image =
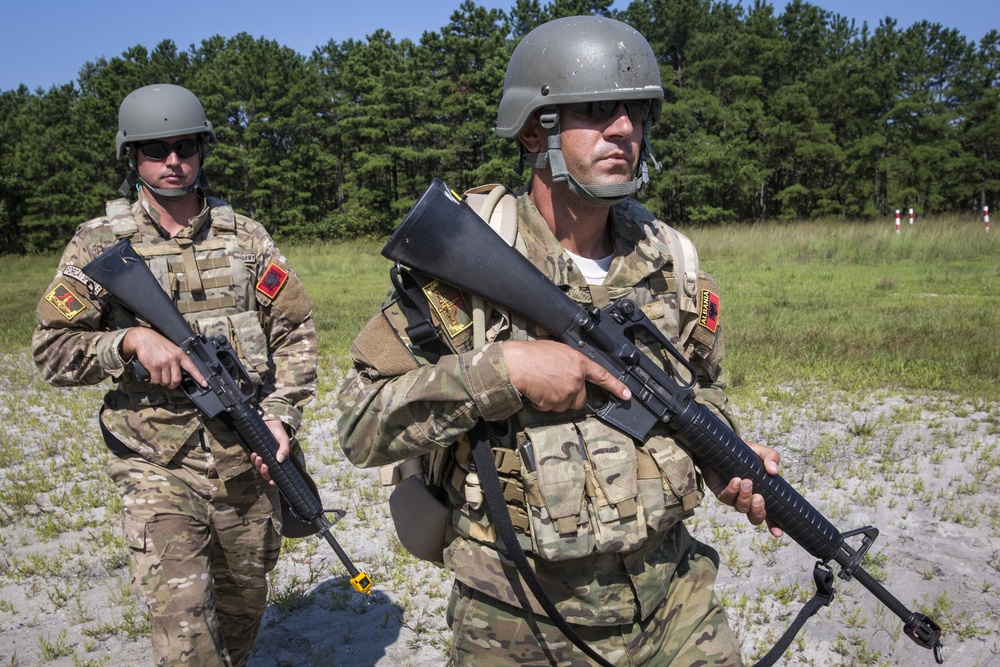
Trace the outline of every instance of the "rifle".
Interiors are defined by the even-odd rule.
[[[85,266],[82,271],[103,289],[117,305],[130,314],[149,322],[153,328],[183,350],[194,363],[208,383],[203,388],[185,372],[180,386],[206,419],[224,418],[238,434],[245,447],[260,456],[282,495],[297,517],[325,538],[348,571],[351,585],[360,593],[369,593],[373,582],[368,575],[357,569],[331,533],[333,523],[328,519],[319,499],[290,457],[279,463],[276,458],[278,444],[260,414],[256,402],[256,387],[225,336],[206,337],[193,331],[145,263],[126,238],[121,239]],[[338,520],[344,515],[343,510],[334,510]]]
[[[629,388],[632,400],[622,402],[610,395],[604,404],[594,407],[596,416],[642,443],[653,427],[660,424],[703,466],[709,467],[726,479],[737,477],[753,480],[754,492],[764,496],[768,517],[818,560],[817,567],[828,570],[831,559],[841,566],[840,577],[844,580],[856,579],[904,622],[904,633],[918,645],[933,650],[937,663],[943,663],[940,626],[926,615],[907,609],[860,565],[879,531],[871,526],[842,533],[779,475],[767,474],[760,459],[751,448],[705,406],[695,402],[696,371],[632,300],[622,299],[602,309],[584,310],[524,257],[493,232],[467,204],[438,179],[434,180],[382,249],[382,256],[521,314],[600,365]],[[674,379],[635,346],[634,337],[639,331],[653,338],[689,377],[685,383]],[[844,538],[861,535],[862,545],[852,549]]]

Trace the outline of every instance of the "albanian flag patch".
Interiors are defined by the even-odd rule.
[[[54,289],[45,296],[46,300],[50,303],[70,321],[78,314],[86,308],[86,304],[73,292],[61,282],[56,285]]]
[[[702,291],[701,308],[699,324],[714,333],[716,332],[719,323],[720,311],[720,297],[710,290],[704,289]]]
[[[256,289],[268,297],[273,299],[278,293],[286,282],[289,273],[272,262],[268,267],[264,274],[256,285]]]

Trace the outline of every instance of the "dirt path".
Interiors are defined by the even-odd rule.
[[[873,524],[881,531],[865,565],[903,604],[929,612],[946,628],[946,664],[963,667],[1000,667],[1000,404],[968,404],[940,395],[916,398],[894,394],[854,397],[811,388],[770,391],[739,406],[745,437],[768,443],[783,452],[782,474],[842,531]],[[26,357],[11,355],[2,360],[8,371],[0,381],[0,413],[6,426],[0,433],[0,665],[111,666],[151,665],[144,612],[130,595],[114,491],[104,473],[105,454],[97,437],[95,415],[102,389],[55,390],[40,383]],[[350,510],[334,532],[350,556],[376,580],[373,594],[366,600],[349,589],[341,565],[325,543],[314,539],[289,542],[273,581],[272,599],[251,666],[443,666],[449,639],[443,621],[450,580],[446,572],[412,559],[397,544],[376,471],[359,471],[345,461],[336,444],[330,391],[307,414],[304,441],[326,505]],[[812,557],[787,539],[778,541],[743,522],[711,499],[689,524],[696,537],[718,548],[723,566],[718,587],[750,664],[766,652],[812,593]],[[780,664],[813,666],[934,665],[932,655],[901,635],[901,623],[856,582],[838,581],[835,602],[812,618]]]

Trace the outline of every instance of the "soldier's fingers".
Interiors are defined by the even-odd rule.
[[[739,492],[739,478],[733,478],[729,482],[724,484],[722,478],[716,473],[710,469],[705,468],[704,474],[706,481],[709,485],[709,487],[721,502],[730,506],[735,507]]]
[[[766,471],[769,475],[774,475],[778,473],[779,465],[781,456],[779,452],[765,445],[754,442],[746,442],[762,460]]]
[[[268,471],[268,465],[261,463],[259,471],[263,479],[273,486],[275,483],[271,477]]]
[[[721,501],[732,506],[741,513],[746,514],[751,511],[752,487],[752,481],[738,478],[733,478],[719,497]]]
[[[627,386],[611,375],[604,367],[587,358],[585,368],[587,381],[603,388],[613,395],[622,400],[629,400],[631,397],[631,393]]]
[[[170,388],[174,388],[179,384],[180,378],[179,370],[174,364],[166,363],[157,363],[147,365],[150,375],[150,382],[152,383]]]
[[[250,453],[250,459],[252,463],[264,480],[273,485],[275,484],[269,474],[267,466],[263,463],[263,459],[255,453]]]
[[[202,387],[207,386],[207,382],[203,375],[199,370],[197,366],[190,358],[187,354],[182,352],[179,359],[181,368],[188,373],[189,376]]]
[[[181,367],[177,364],[170,364],[168,367],[169,372],[168,373],[169,380],[168,381],[168,386],[173,389],[179,386],[182,378]]]
[[[276,461],[279,463],[287,459],[290,453],[290,438],[282,422],[276,419],[270,419],[265,422],[275,441],[279,445],[275,455]]]
[[[766,516],[765,503],[763,497],[758,494],[754,494],[751,499],[747,516],[750,522],[754,525],[759,525],[764,521]]]

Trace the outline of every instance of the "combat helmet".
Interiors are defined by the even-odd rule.
[[[117,158],[127,153],[131,172],[118,191],[124,196],[138,181],[161,196],[170,197],[181,197],[198,188],[207,188],[207,180],[201,170],[193,185],[188,188],[154,188],[140,179],[136,171],[134,145],[142,142],[174,136],[197,134],[203,144],[203,154],[209,144],[218,143],[214,129],[197,97],[187,89],[173,84],[153,84],[138,89],[130,93],[122,102],[119,109],[116,149]]]
[[[524,37],[514,50],[506,72],[503,95],[498,110],[496,131],[498,136],[513,139],[522,131],[534,113],[542,110],[541,121],[548,134],[547,152],[535,154],[527,153],[522,149],[521,161],[534,169],[551,167],[554,182],[564,181],[578,196],[598,205],[611,205],[634,194],[649,180],[646,158],[652,156],[647,134],[659,119],[664,94],[657,59],[646,39],[635,29],[620,21],[598,16],[572,16],[553,20],[535,28]],[[637,177],[628,183],[612,185],[581,185],[567,169],[560,147],[558,105],[615,100],[650,100],[654,102],[651,117],[643,122],[643,137]]]

